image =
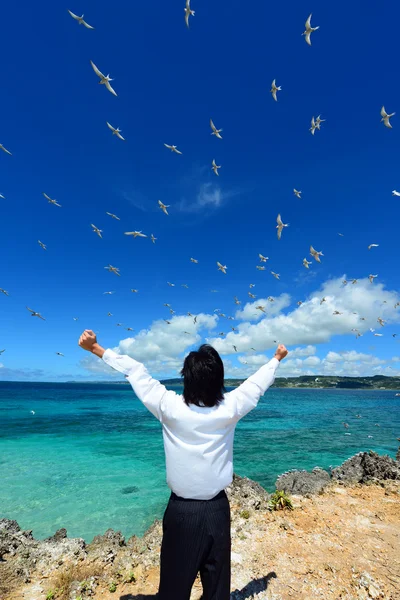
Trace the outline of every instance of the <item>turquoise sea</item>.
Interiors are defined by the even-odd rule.
[[[128,537],[133,534],[142,535],[156,517],[162,517],[170,492],[166,484],[161,424],[144,408],[128,385],[28,383],[0,383],[0,518],[16,519],[23,529],[32,529],[34,537],[42,539],[64,526],[70,537],[81,536],[89,543],[94,536],[111,527]],[[237,474],[250,477],[273,492],[276,476],[288,469],[336,466],[357,452],[371,449],[395,457],[400,433],[400,398],[392,391],[302,390],[273,388],[261,399],[257,408],[239,422],[236,431],[234,451],[234,469]],[[344,429],[342,422],[347,422],[350,428]]]

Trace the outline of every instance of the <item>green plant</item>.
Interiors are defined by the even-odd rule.
[[[117,588],[117,584],[115,582],[111,582],[109,586],[109,591],[111,592],[115,592]]]
[[[240,514],[240,517],[247,519],[250,517],[250,512],[247,510],[242,510]]]
[[[80,591],[84,593],[85,592],[90,588],[89,582],[85,580],[81,582],[80,587]]]
[[[136,583],[136,577],[134,573],[134,571],[130,571],[126,576],[124,580],[124,583]]]
[[[56,590],[54,590],[50,589],[47,593],[46,596],[46,600],[53,600],[55,598]]]
[[[293,508],[292,502],[289,496],[285,492],[281,490],[277,490],[271,497],[268,503],[268,508],[271,510],[282,510],[286,508],[292,510]]]

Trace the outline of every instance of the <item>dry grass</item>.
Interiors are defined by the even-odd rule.
[[[84,582],[94,576],[102,576],[104,573],[104,566],[94,563],[85,562],[77,565],[68,565],[63,569],[56,572],[49,581],[47,588],[45,591],[46,596],[49,600],[53,598],[56,600],[69,600],[73,582],[80,581],[84,589]]]

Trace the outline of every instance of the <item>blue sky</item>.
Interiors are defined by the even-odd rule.
[[[185,28],[183,1],[109,4],[103,1],[75,0],[64,8],[45,0],[40,6],[9,3],[3,7],[2,115],[0,141],[13,155],[0,154],[1,234],[3,253],[0,284],[10,295],[0,295],[1,379],[63,379],[108,377],[76,346],[81,329],[94,328],[102,345],[114,347],[131,334],[115,323],[134,328],[140,340],[123,342],[119,348],[148,363],[157,375],[174,375],[185,353],[202,339],[214,340],[217,331],[229,332],[231,325],[239,328],[240,354],[229,351],[235,331],[220,348],[230,374],[244,375],[271,353],[276,334],[262,338],[244,318],[233,322],[212,317],[215,308],[235,316],[234,295],[245,305],[250,282],[258,299],[281,298],[282,308],[264,319],[278,318],[273,327],[283,324],[279,340],[293,348],[312,347],[307,354],[297,349],[286,373],[330,371],[325,359],[330,352],[335,371],[356,373],[398,372],[395,359],[400,353],[396,334],[399,309],[392,308],[399,285],[397,228],[400,221],[400,199],[390,193],[400,187],[398,156],[400,129],[400,83],[397,75],[397,33],[400,9],[395,2],[386,3],[385,29],[381,33],[382,12],[378,5],[339,2],[326,6],[290,1],[284,5],[258,4],[255,10],[245,10],[244,2],[191,2],[196,14]],[[314,309],[324,290],[330,290],[329,308],[340,306],[346,315],[363,308],[369,313],[366,322],[356,324],[364,335],[357,340],[349,327],[322,326]],[[170,303],[178,316],[190,313],[208,315],[192,336],[179,335],[187,323],[175,320],[169,346],[167,324],[156,323],[169,315],[165,302]],[[104,74],[110,73],[118,98],[101,86],[88,61],[92,60]],[[301,264],[311,245],[325,254],[320,265],[313,261],[308,273]],[[296,301],[303,300],[310,315],[309,331],[302,335]],[[309,12],[320,29],[313,34],[310,48],[301,35]],[[361,280],[357,299],[340,284],[343,276]],[[156,235],[157,243],[122,235],[133,229]],[[84,17],[96,29],[90,32],[70,18],[67,8]],[[391,131],[380,122],[380,106],[395,114]],[[289,225],[278,242],[275,228],[278,211]],[[327,119],[313,137],[308,130],[312,115]],[[374,337],[368,327],[379,329],[378,315],[387,320],[382,337]],[[105,121],[121,128],[127,142],[114,138]],[[273,78],[283,87],[275,103],[269,92]],[[209,118],[222,130],[223,141],[210,135]],[[259,252],[269,257],[265,272],[256,271]],[[119,278],[103,269],[109,262],[122,270]],[[25,305],[42,313],[46,322],[30,317]],[[376,274],[373,297],[365,279],[371,273]],[[162,144],[177,144],[183,156],[170,153]],[[57,199],[62,209],[48,204],[41,192]],[[159,199],[170,206],[168,217],[156,206]],[[221,167],[219,178],[210,170],[213,157]],[[91,231],[90,222],[104,231],[102,240]],[[228,266],[227,276],[217,270],[216,260]],[[247,347],[255,335],[257,357]],[[319,361],[305,363],[301,356],[316,357]],[[293,187],[302,190],[302,200],[293,195]],[[38,247],[37,239],[47,244],[47,252]],[[105,211],[117,214],[121,221],[112,220]],[[270,270],[280,273],[280,282],[271,276]],[[288,330],[285,315],[293,322]]]

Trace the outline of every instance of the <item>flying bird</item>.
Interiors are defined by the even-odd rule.
[[[266,262],[269,258],[270,257],[266,257],[259,253],[259,257],[261,262]]]
[[[255,295],[250,292],[248,292],[249,297],[253,298],[254,300],[256,297],[256,295]]]
[[[233,344],[234,351],[237,352],[237,347],[234,345]]]
[[[164,319],[164,320],[167,324],[171,324],[172,323],[168,320]]]
[[[378,317],[377,322],[383,327],[385,324],[387,322],[380,317]]]
[[[368,246],[368,250],[369,250],[373,247],[377,247],[380,245],[378,244],[371,244]]]
[[[174,283],[168,282],[167,283],[170,287],[174,287],[176,285]]]
[[[169,145],[164,143],[164,146],[170,150],[174,153],[182,155],[181,154],[183,153],[178,150],[176,145]]]
[[[64,357],[65,355],[64,354],[60,352],[56,352],[56,355]]]
[[[322,303],[326,302],[326,297],[323,297],[320,302],[320,305],[322,305]]]
[[[102,238],[102,234],[101,236],[102,230],[98,229],[94,224],[91,224],[91,226],[94,232],[101,238]]]
[[[234,299],[234,303],[237,305],[240,305],[241,303],[241,302],[235,295]]]
[[[188,289],[190,287],[186,284],[181,284],[181,286]]]
[[[158,204],[161,210],[167,215],[168,215],[168,213],[167,208],[171,205],[167,205],[163,204],[160,200],[158,200]]]
[[[311,27],[311,21],[312,13],[311,13],[306,21],[305,26],[305,30],[302,35],[304,35],[306,43],[311,46],[311,38],[310,40],[311,33],[319,29],[319,26],[315,27]]]
[[[0,144],[0,149],[7,154],[12,155],[12,153],[8,150],[5,148],[3,144]]]
[[[393,190],[392,193],[393,196],[397,196],[400,197],[400,192],[399,192],[395,190]]]
[[[275,278],[279,280],[280,279],[280,275],[272,271],[271,272],[271,273]]]
[[[255,284],[250,283],[249,286],[251,288],[255,287]]]
[[[220,135],[220,131],[221,133],[222,129],[217,129],[214,124],[211,118],[210,121],[210,125],[213,131],[212,131],[211,135],[215,135],[217,138],[222,139],[222,136]]]
[[[197,259],[191,258],[190,257],[190,261],[193,263],[198,264],[199,261]]]
[[[392,126],[389,120],[392,117],[397,113],[393,113],[389,114],[385,111],[385,109],[383,105],[380,112],[382,118],[381,119],[381,120],[387,128],[392,128]]]
[[[256,306],[255,308],[263,312],[264,313],[266,313],[265,308],[265,306],[259,305],[260,306]]]
[[[5,289],[1,288],[0,289],[0,293],[2,293],[7,296],[9,296],[9,294]]]
[[[0,193],[0,198],[5,199],[5,196],[4,195]]]
[[[314,116],[313,116],[311,120],[311,126],[309,130],[313,136],[315,134],[315,130],[318,128],[315,121]]]
[[[150,238],[153,244],[154,242],[155,244],[155,242],[157,238],[152,234],[151,234]]]
[[[370,274],[369,277],[368,276],[370,282],[373,283],[374,279],[375,278],[379,275],[376,275]]]
[[[2,349],[4,350],[0,350],[0,355],[4,353],[6,349]]]
[[[119,274],[120,269],[112,266],[110,263],[108,266],[104,267],[106,269],[110,272],[112,272],[116,274],[118,276],[120,276],[120,272]]]
[[[226,274],[226,272],[227,266],[223,266],[220,262],[217,262],[218,270],[219,270],[225,274]]]
[[[185,22],[187,27],[189,28],[189,20],[190,16],[195,16],[195,11],[190,8],[190,0],[186,0],[186,5],[184,9],[185,13]]]
[[[114,315],[110,312],[108,312],[107,315],[109,317],[113,316]]]
[[[276,80],[275,78],[272,82],[270,91],[274,100],[277,101],[277,91],[281,91],[281,86],[276,86]]]
[[[78,318],[77,317],[73,317],[74,322],[75,321],[78,321]]]
[[[310,253],[317,262],[321,262],[319,257],[322,256],[324,256],[321,250],[320,252],[319,252],[315,250],[311,245],[310,247]]]
[[[307,259],[305,258],[303,258],[303,266],[308,269],[309,269],[309,265],[312,264],[312,261],[307,261]]]
[[[288,227],[290,225],[288,224],[284,224],[281,219],[281,216],[282,215],[278,214],[276,222],[277,222],[277,227],[276,225],[278,241],[279,239],[280,241],[281,237],[282,231],[284,227]]]
[[[38,239],[38,243],[44,250],[48,250],[47,249],[46,245],[39,240]]]
[[[72,18],[76,20],[80,25],[84,25],[87,29],[89,29],[93,30],[94,28],[85,21],[83,17],[84,17],[83,13],[80,17],[78,16],[68,9],[68,11]]]
[[[353,285],[358,283],[358,279],[353,279],[351,282]]]
[[[115,291],[107,291],[102,294],[106,295],[111,295],[115,293]],[[107,268],[109,267],[104,267]]]
[[[43,320],[45,320],[39,312],[34,311],[28,307],[26,307],[28,311],[32,312],[31,313],[32,318],[33,317],[37,317]]]
[[[320,129],[320,127],[321,123],[326,121],[326,119],[321,119],[321,118],[320,114],[316,119],[315,122],[315,126],[319,131]]]
[[[114,128],[109,122],[105,122],[107,123],[107,125],[112,132],[112,134],[117,136],[120,139],[124,141],[125,141],[125,139],[121,134],[121,129],[117,128]]]
[[[107,212],[105,213],[111,217],[116,220],[120,220],[120,218],[114,214],[109,212]]]
[[[117,94],[110,84],[110,82],[114,80],[112,79],[111,79],[109,75],[105,76],[104,76],[94,63],[90,60],[91,65],[93,69],[96,74],[100,79],[99,84],[104,84],[107,89],[115,96],[117,96]]]
[[[124,232],[125,235],[132,236],[135,238],[138,237],[142,237],[144,238],[148,236],[144,234],[140,231],[133,231],[131,232]]]
[[[131,289],[131,292],[134,293],[138,293],[138,290],[136,289]]]
[[[340,233],[338,233],[339,236],[344,237],[344,234]]]
[[[265,270],[265,266],[256,265],[256,269],[261,270]]]
[[[61,207],[61,206],[55,199],[51,199],[47,194],[43,193],[44,197],[48,200],[48,202],[56,206]]]
[[[302,192],[296,189],[293,189],[294,195],[296,195],[300,200],[301,198],[301,194]]]
[[[126,330],[129,331],[134,331],[134,329],[130,327],[127,327]]]
[[[212,169],[217,176],[219,176],[218,169],[222,168],[216,164],[215,159],[213,159],[212,164]]]
[[[344,314],[336,310],[333,312],[333,315],[341,315]]]

